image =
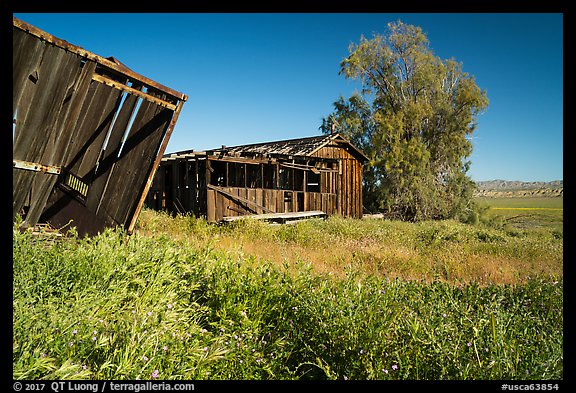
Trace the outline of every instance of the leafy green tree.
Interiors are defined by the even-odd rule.
[[[321,130],[326,133],[336,130],[365,152],[369,158],[364,175],[364,204],[368,210],[386,212],[389,217],[411,220],[450,218],[465,213],[469,206],[475,185],[467,175],[470,163],[468,159],[472,152],[470,137],[477,125],[477,116],[488,107],[486,93],[476,85],[474,77],[462,71],[462,64],[452,59],[443,60],[433,54],[422,28],[398,22],[388,24],[387,35],[375,35],[370,41],[362,36],[359,45],[351,44],[348,57],[341,62],[340,74],[352,79],[361,81],[362,89],[346,100],[341,96],[334,104],[334,112],[322,120]]]

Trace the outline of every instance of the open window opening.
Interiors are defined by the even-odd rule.
[[[215,161],[211,161],[211,166],[213,170],[211,177],[211,184],[216,186],[223,187],[227,186],[227,180],[226,169],[227,163],[223,162]]]
[[[320,180],[321,176],[320,172],[316,173],[309,171],[307,174],[307,178],[306,191],[309,192],[320,192]]]
[[[293,170],[290,168],[280,168],[279,171],[279,188],[285,190],[292,190],[294,181],[293,180]]]
[[[262,188],[263,181],[262,176],[262,166],[255,164],[247,164],[247,187],[252,188]]]

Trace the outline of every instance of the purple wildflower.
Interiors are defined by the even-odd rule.
[[[158,370],[154,370],[151,375],[151,378],[155,379],[159,377],[159,372]]]

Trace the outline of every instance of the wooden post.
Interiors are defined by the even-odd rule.
[[[244,163],[244,182],[243,187],[247,188],[248,186],[249,188],[248,173],[248,164]]]
[[[280,165],[278,164],[274,165],[276,166],[275,171],[276,169],[276,177],[274,187],[276,189],[280,189],[280,185],[279,172]]]
[[[206,183],[207,185],[211,184],[211,173],[212,171],[211,162],[207,157],[206,164]]]
[[[215,207],[215,198],[216,196],[214,190],[210,189],[207,189],[206,196],[207,194],[207,221],[211,222],[215,222],[216,220]],[[207,185],[208,187],[208,182]]]
[[[195,166],[194,171],[193,187],[192,194],[193,198],[192,207],[193,205],[192,210],[197,217],[199,216],[198,195],[198,182],[199,178],[198,169],[198,160],[199,159],[195,158],[194,163]]]

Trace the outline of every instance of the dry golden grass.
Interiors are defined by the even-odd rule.
[[[456,283],[476,282],[480,284],[512,284],[524,282],[531,277],[548,275],[559,277],[563,275],[562,239],[556,239],[549,233],[507,233],[504,229],[499,230],[451,222],[410,224],[378,220],[350,220],[335,218],[325,221],[309,222],[287,226],[272,226],[259,222],[240,224],[236,227],[219,226],[191,217],[172,217],[145,209],[139,221],[138,231],[143,235],[154,236],[162,235],[186,242],[191,247],[213,247],[235,255],[240,259],[251,256],[257,260],[270,261],[277,265],[295,271],[297,266],[303,263],[311,266],[313,272],[320,274],[328,273],[334,277],[343,277],[352,271],[366,275],[430,282],[436,280]]]
[[[557,260],[539,262],[495,255],[470,254],[458,249],[446,249],[432,255],[423,256],[413,249],[400,245],[393,247],[384,247],[373,244],[368,246],[350,247],[350,245],[327,245],[323,248],[304,246],[293,244],[280,244],[262,240],[241,240],[225,236],[219,239],[217,246],[230,252],[237,252],[273,262],[279,266],[293,267],[298,262],[309,263],[315,273],[330,273],[336,277],[344,277],[349,269],[357,269],[368,275],[383,276],[408,280],[420,280],[428,282],[435,280],[451,282],[476,282],[480,284],[513,284],[525,281],[527,278],[542,275],[562,276],[562,264]],[[451,254],[449,261],[445,257],[445,253]]]

